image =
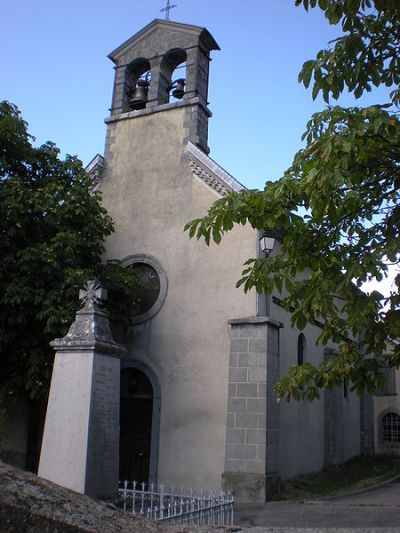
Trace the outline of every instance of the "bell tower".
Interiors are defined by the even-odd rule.
[[[207,105],[210,52],[220,48],[207,30],[197,26],[156,19],[112,52],[109,57],[115,64],[115,77],[111,113],[111,119],[122,118],[132,118],[168,110],[178,107],[190,107],[190,118],[185,121],[188,132],[187,138],[204,151],[209,152],[207,144],[208,130],[208,120],[211,115]]]
[[[225,315],[205,312],[214,296],[215,288],[229,284],[233,289],[236,302],[235,275],[227,283],[227,266],[218,259],[220,250],[214,250],[214,260],[204,260],[202,247],[191,241],[184,229],[185,224],[201,213],[219,197],[223,170],[208,157],[208,89],[210,52],[220,48],[208,31],[202,27],[155,19],[109,55],[115,66],[111,115],[106,119],[107,129],[104,158],[93,160],[94,167],[103,165],[98,182],[103,204],[114,222],[114,232],[106,242],[104,260],[120,259],[126,267],[134,269],[142,280],[147,292],[127,319],[128,325],[115,329],[116,340],[127,349],[122,361],[122,386],[125,378],[144,384],[145,393],[129,388],[121,396],[120,441],[121,475],[176,485],[219,487],[223,468],[226,410],[226,392],[218,385],[227,378],[220,354],[227,353],[228,340]],[[219,381],[213,391],[212,408],[208,406],[210,378]],[[210,433],[217,453],[208,455]],[[215,378],[215,360],[220,370]],[[209,283],[216,270],[218,279]],[[195,416],[199,412],[211,413],[206,416]],[[180,468],[172,458],[178,455]],[[227,306],[225,295],[220,306]],[[198,461],[199,448],[204,458]],[[213,175],[218,166],[220,177]],[[204,352],[209,357],[204,364]],[[252,253],[244,247],[243,253]],[[215,404],[219,413],[215,417]]]

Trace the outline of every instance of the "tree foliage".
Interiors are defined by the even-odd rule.
[[[111,289],[111,305],[114,312],[126,313],[134,296],[137,285],[136,278],[117,261],[102,265],[101,258],[104,248],[104,239],[114,231],[112,221],[100,203],[99,193],[93,191],[92,181],[77,158],[67,156],[64,161],[59,158],[59,150],[50,142],[38,148],[32,146],[32,139],[17,107],[4,101],[0,106],[0,363],[0,393],[35,398],[47,392],[53,357],[50,341],[65,334],[80,306],[78,298],[79,289],[90,279],[99,278]]]
[[[266,258],[249,259],[238,284],[247,291],[254,287],[258,292],[282,292],[284,307],[292,312],[292,324],[301,330],[308,324],[319,323],[321,330],[318,343],[325,345],[332,341],[339,346],[337,355],[315,367],[309,363],[294,367],[276,386],[278,397],[315,399],[321,390],[349,379],[358,393],[371,392],[384,384],[382,366],[399,366],[400,348],[397,344],[389,357],[385,352],[387,338],[400,338],[400,274],[395,279],[396,289],[385,296],[376,291],[366,294],[359,289],[364,283],[374,278],[381,280],[387,273],[389,265],[399,265],[400,209],[400,124],[398,116],[400,97],[400,3],[396,0],[296,0],[296,4],[308,9],[319,7],[330,23],[342,25],[343,34],[312,60],[304,62],[298,80],[307,87],[311,85],[314,100],[320,92],[328,104],[347,90],[357,98],[376,87],[388,87],[391,92],[387,100],[368,107],[344,107],[331,105],[311,118],[304,133],[305,147],[297,153],[291,166],[279,181],[267,182],[263,191],[246,191],[230,194],[215,203],[204,218],[192,221],[186,228],[192,236],[219,243],[223,234],[238,224],[250,224],[253,228],[277,230],[285,236],[279,253]]]

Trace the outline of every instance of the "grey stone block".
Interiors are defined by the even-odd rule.
[[[247,413],[238,413],[237,415],[236,413],[235,427],[238,428],[257,428],[258,422],[258,416],[257,414]]]
[[[257,459],[257,446],[253,445],[241,444],[235,444],[234,458],[238,459],[255,460]]]
[[[267,351],[267,344],[264,339],[260,338],[255,338],[253,339],[249,339],[248,351],[252,353],[266,353]]]
[[[258,362],[258,367],[262,368],[266,368],[267,366],[268,357],[267,354],[262,353],[264,354],[260,354],[257,356]]]
[[[237,326],[239,334],[239,337],[248,337],[246,338],[258,337],[258,326],[256,325],[248,325],[246,326]]]
[[[266,383],[258,383],[258,397],[262,398],[266,398],[266,387],[267,387]]]
[[[266,441],[266,430],[258,429],[247,429],[246,432],[246,443],[249,444],[261,445],[265,445]]]
[[[226,440],[227,444],[234,444],[245,443],[245,434],[246,430],[244,429],[228,429],[226,435]]]
[[[264,368],[249,368],[248,371],[248,381],[251,382],[264,382],[267,380],[267,376],[266,369]]]
[[[238,354],[237,362],[237,366],[240,367],[257,367],[258,365],[258,355],[254,354]]]
[[[260,429],[266,429],[267,425],[266,426],[267,419],[266,415],[262,414],[258,414],[257,417],[257,422],[258,420],[257,427]]]
[[[246,403],[247,401],[246,410],[249,413],[266,413],[266,407],[267,409],[266,401],[265,399],[251,398],[247,398]]]
[[[234,353],[232,354],[230,354],[230,359],[229,363],[230,367],[234,368],[238,366],[238,355]],[[242,366],[241,364],[240,366]]]
[[[266,464],[266,445],[258,445],[257,448],[258,459],[264,461]]]
[[[247,368],[230,368],[229,371],[229,381],[232,382],[247,382]]]
[[[239,339],[232,338],[230,344],[230,349],[231,353],[245,353],[249,351],[249,342],[247,338],[243,338]]]
[[[245,473],[254,471],[254,467],[252,465],[255,461],[244,460],[234,459],[227,459],[225,462],[225,469],[234,472],[241,472]]]
[[[257,393],[258,391],[257,387],[257,383],[239,383],[237,386],[237,396],[240,397],[257,397]]]
[[[238,412],[246,412],[246,399],[244,398],[230,398],[228,401],[228,411],[231,412],[237,413]]]

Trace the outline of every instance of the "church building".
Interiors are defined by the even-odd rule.
[[[360,453],[371,444],[372,429],[365,424],[372,407],[368,399],[362,399],[342,388],[324,393],[321,400],[313,403],[278,403],[273,389],[277,379],[294,365],[309,361],[315,364],[334,353],[335,347],[315,347],[319,326],[308,326],[301,332],[291,326],[289,314],[281,307],[279,296],[246,294],[235,286],[246,260],[264,253],[260,246],[260,235],[249,226],[236,227],[216,246],[190,239],[183,229],[187,222],[204,214],[214,201],[231,191],[239,191],[245,187],[209,156],[208,123],[211,116],[208,99],[210,53],[220,50],[218,44],[205,28],[163,20],[154,20],[109,55],[115,66],[111,116],[106,119],[107,129],[104,158],[97,156],[90,169],[99,174],[98,186],[102,193],[102,202],[115,222],[115,233],[108,239],[105,259],[118,258],[140,275],[148,288],[130,327],[118,340],[128,350],[121,363],[120,479],[148,480],[188,487],[192,486],[218,488],[222,485],[234,491],[241,501],[263,501],[277,489],[279,480],[321,469],[324,465],[341,462]]]
[[[246,188],[209,156],[208,122],[211,117],[208,98],[210,56],[220,48],[206,28],[156,19],[108,55],[116,67],[110,116],[106,120],[105,156],[97,155],[87,167],[102,195],[102,203],[114,221],[115,231],[107,240],[104,260],[120,259],[126,267],[136,271],[145,288],[128,327],[115,328],[113,336],[120,349],[109,343],[117,356],[106,369],[121,377],[115,380],[114,417],[106,422],[113,427],[117,453],[108,464],[116,471],[119,460],[119,479],[216,490],[222,487],[234,491],[238,502],[263,502],[277,492],[280,481],[346,461],[354,456],[373,453],[380,431],[374,431],[374,399],[369,396],[359,397],[344,386],[322,392],[320,401],[278,403],[273,386],[291,367],[308,361],[315,364],[335,355],[336,345],[315,346],[320,332],[319,324],[309,325],[301,332],[291,325],[290,313],[283,309],[281,294],[259,294],[235,288],[246,260],[279,251],[279,236],[255,231],[248,225],[236,227],[217,245],[191,239],[183,227],[192,219],[205,215],[211,204],[228,193]],[[400,442],[400,411],[391,409],[391,400],[383,399],[375,407],[375,417],[381,416],[389,435]],[[96,460],[101,462],[99,429],[104,420],[97,411],[97,432],[89,437],[98,441]],[[113,396],[105,372],[96,383]],[[42,462],[42,472],[53,468],[46,458]],[[11,450],[17,439],[2,443]],[[89,316],[88,306],[77,314]],[[59,339],[54,345],[67,350]],[[106,399],[97,395],[98,405]],[[64,380],[62,371],[57,379]]]

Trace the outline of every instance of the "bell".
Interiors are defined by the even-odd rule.
[[[185,91],[184,90],[185,84],[185,80],[183,79],[179,79],[174,82],[174,86],[176,83],[176,85],[172,92],[173,97],[177,99],[182,99],[184,95]]]
[[[139,81],[136,86],[133,90],[131,95],[129,99],[129,105],[132,110],[140,109],[144,108],[148,98],[148,83],[140,80]]]

